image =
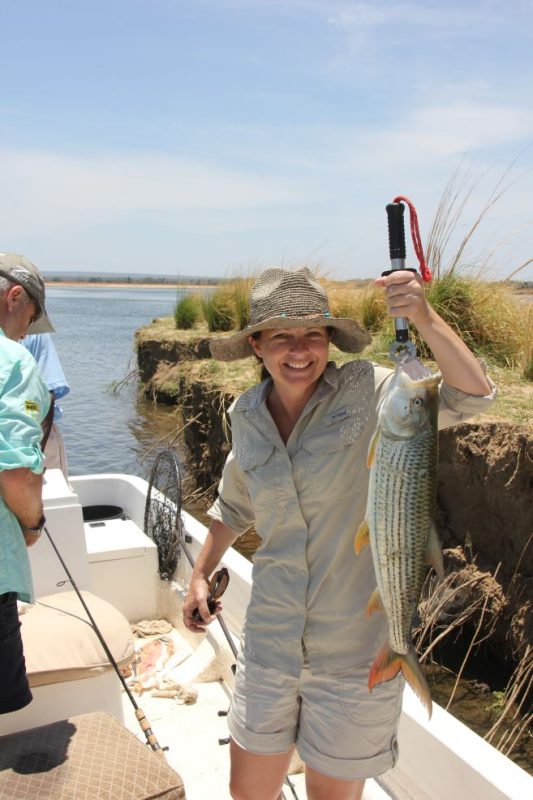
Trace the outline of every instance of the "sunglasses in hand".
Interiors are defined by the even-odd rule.
[[[217,606],[217,602],[227,588],[229,581],[229,571],[224,567],[217,571],[212,577],[209,583],[209,591],[207,601],[210,614],[213,614]],[[198,608],[195,608],[192,614],[193,621],[197,623],[204,623]]]

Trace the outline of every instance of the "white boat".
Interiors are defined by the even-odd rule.
[[[188,800],[229,799],[229,750],[223,742],[228,737],[225,715],[231,698],[234,655],[219,624],[213,622],[205,635],[190,635],[181,624],[181,606],[190,574],[190,564],[182,552],[172,581],[159,578],[157,546],[143,529],[147,502],[161,496],[158,488],[137,477],[123,474],[104,474],[71,478],[68,485],[59,470],[46,471],[43,500],[50,534],[88,604],[107,601],[103,611],[95,606],[101,628],[147,620],[170,620],[175,653],[168,676],[176,686],[191,687],[199,692],[195,703],[179,703],[179,697],[154,697],[149,690],[135,696],[165,753],[169,765],[181,775]],[[90,664],[60,664],[63,650],[78,651],[77,634],[69,630],[66,644],[60,630],[64,624],[76,624],[99,646],[90,627],[71,616],[85,615],[49,540],[44,536],[30,551],[37,604],[21,617],[24,642],[34,699],[31,704],[17,712],[0,716],[0,736],[7,736],[60,720],[99,711],[109,712],[144,743],[145,739],[121,682],[102,654]],[[399,734],[400,760],[393,770],[366,784],[364,800],[450,800],[525,800],[533,797],[533,778],[436,704],[431,721],[415,696],[406,688]],[[251,563],[231,548],[221,564],[229,569],[230,583],[223,599],[223,617],[233,645],[237,646],[251,587]],[[206,536],[206,528],[186,512],[181,512],[182,534],[194,559]],[[306,799],[304,780],[298,759],[293,759],[284,797]],[[82,520],[84,507],[118,506],[123,513],[95,522]],[[131,660],[132,638],[127,625],[128,636],[109,646],[118,662]],[[52,626],[30,624],[31,618],[61,606],[67,604]],[[29,791],[25,798],[79,797],[83,794],[33,794]],[[44,654],[58,656],[53,663],[35,664]],[[171,497],[170,507],[176,514],[169,524],[176,526],[177,506]]]

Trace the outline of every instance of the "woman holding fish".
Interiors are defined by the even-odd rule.
[[[183,614],[187,628],[201,633],[214,618],[207,607],[207,579],[229,546],[254,523],[262,542],[254,555],[252,596],[247,612],[229,720],[231,739],[231,796],[237,800],[274,800],[278,798],[295,746],[305,764],[308,800],[356,800],[362,796],[365,778],[377,776],[393,766],[397,758],[396,734],[404,682],[400,672],[393,678],[388,656],[372,667],[385,645],[398,648],[396,622],[389,626],[390,581],[381,581],[377,597],[373,536],[374,519],[367,512],[368,481],[367,454],[378,423],[378,406],[390,387],[392,371],[359,358],[338,368],[328,357],[331,342],[345,352],[358,353],[371,339],[353,320],[331,317],[326,293],[307,268],[293,271],[273,267],[262,272],[251,291],[249,327],[243,332],[211,341],[213,357],[226,362],[256,354],[269,374],[267,378],[238,398],[230,410],[232,445],[219,488],[219,496],[209,512],[213,522],[195,566]],[[399,271],[377,281],[384,287],[391,316],[402,316],[414,323],[433,351],[443,378],[438,391],[441,428],[484,410],[495,393],[477,359],[426,302],[420,280],[410,272]],[[432,419],[423,387],[407,378],[390,406],[390,414],[400,414],[400,439],[405,433],[405,409],[415,408],[417,418]],[[367,608],[371,596],[372,606],[386,611],[368,618]],[[194,623],[193,609],[198,608],[204,623]],[[426,515],[417,513],[422,527],[430,527]],[[369,669],[374,669],[373,691],[369,691]],[[359,555],[354,555],[353,542],[357,529]],[[387,496],[373,489],[379,504]],[[418,589],[409,586],[409,603]],[[431,535],[428,528],[422,552]],[[369,538],[373,548],[362,546]]]

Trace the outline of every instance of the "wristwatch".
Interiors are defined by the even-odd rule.
[[[36,527],[25,527],[25,531],[34,535],[38,537],[41,535],[46,522],[46,519],[44,515],[42,515]]]

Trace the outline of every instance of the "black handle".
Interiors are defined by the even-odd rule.
[[[405,231],[404,222],[404,205],[401,203],[391,203],[386,206],[388,221],[389,247],[390,260],[399,259],[406,259]]]
[[[406,248],[405,239],[404,214],[404,205],[399,202],[397,203],[390,203],[386,207],[388,222],[389,248],[389,253],[391,261],[391,271],[405,269]],[[408,319],[401,317],[395,317],[394,322],[397,343],[406,343],[409,338]],[[389,270],[381,275],[390,274]]]
[[[209,583],[209,591],[207,601],[207,603],[210,614],[213,614],[216,608],[217,600],[224,594],[229,582],[229,573],[227,568],[223,567],[213,575]],[[193,611],[192,616],[193,621],[200,623],[204,622],[197,606]]]
[[[207,601],[208,608],[211,615],[215,611],[216,605],[216,600],[209,594]],[[199,623],[204,623],[200,613],[199,609],[195,608],[193,611],[192,616],[193,621]]]

